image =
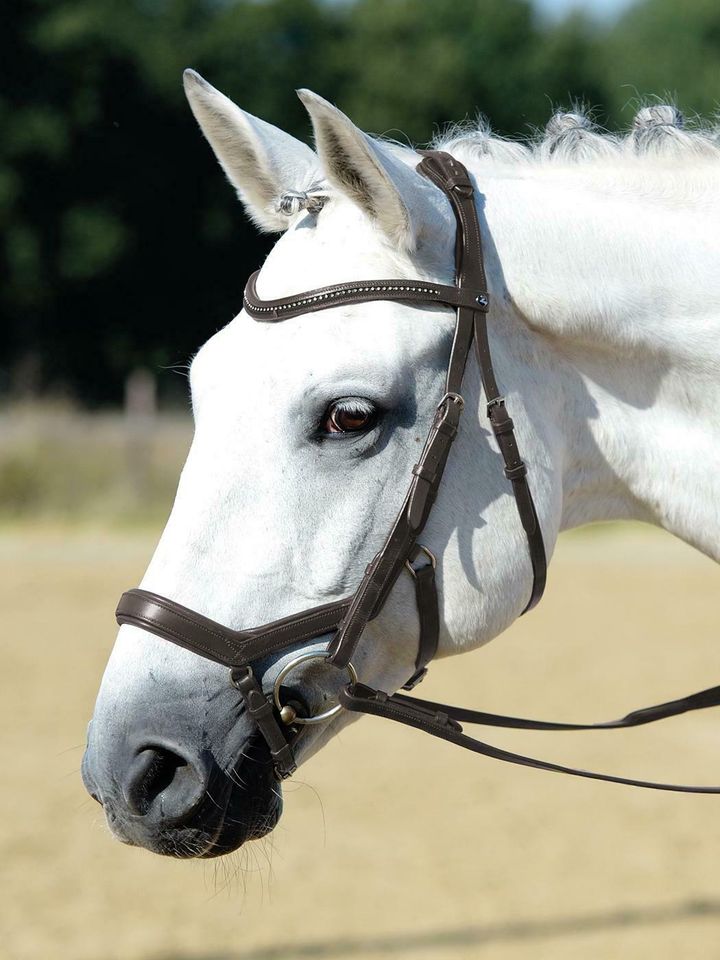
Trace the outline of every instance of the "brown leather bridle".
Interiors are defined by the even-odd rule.
[[[572,775],[657,789],[697,793],[720,793],[720,787],[686,786],[642,781],[566,767],[504,751],[463,734],[461,723],[545,730],[609,729],[635,726],[689,711],[720,704],[720,687],[630,714],[619,720],[595,724],[550,723],[471,711],[397,694],[390,695],[359,683],[351,659],[368,623],[379,614],[400,574],[406,569],[414,582],[420,629],[415,669],[403,689],[410,690],[424,677],[438,647],[439,619],[434,555],[418,541],[433,507],[464,406],[461,389],[467,360],[473,343],[486,401],[487,416],[498,445],[528,545],[534,580],[524,613],[536,605],[544,591],[547,567],[544,543],[523,460],[518,452],[513,423],[494,375],[487,330],[488,295],[473,184],[464,166],[447,153],[427,150],[417,168],[449,199],[456,219],[455,284],[445,285],[427,280],[397,279],[360,281],[338,284],[275,300],[261,300],[256,289],[257,272],[250,277],[244,295],[244,310],[257,321],[274,322],[340,305],[385,300],[420,304],[440,304],[455,309],[456,322],[444,389],[402,505],[386,539],[352,595],[248,630],[234,631],[158,594],[135,588],[122,595],[116,613],[118,623],[134,625],[230,668],[231,678],[268,745],[277,776],[283,780],[296,770],[294,750],[302,726],[321,720],[341,709],[377,715],[412,726],[476,752],[501,760]],[[321,657],[339,669],[348,669],[352,682],[340,691],[339,706],[319,716],[303,716],[298,706],[280,703],[280,682],[295,665],[309,658]],[[326,653],[301,654],[282,670],[271,698],[266,696],[251,667],[259,660],[335,631]]]

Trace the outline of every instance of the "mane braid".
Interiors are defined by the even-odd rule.
[[[458,159],[503,165],[573,164],[626,161],[659,160],[676,163],[680,167],[691,162],[720,160],[720,128],[698,123],[689,128],[683,115],[674,105],[656,102],[642,107],[638,112],[629,131],[617,134],[603,130],[593,122],[590,109],[577,105],[571,112],[556,112],[539,135],[523,141],[493,134],[487,121],[482,117],[471,123],[450,125],[431,141],[431,148],[458,155]]]

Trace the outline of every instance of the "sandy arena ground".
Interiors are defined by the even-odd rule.
[[[312,761],[286,790],[286,815],[273,837],[221,862],[179,864],[113,842],[97,806],[85,797],[78,773],[85,727],[114,634],[112,611],[121,590],[138,582],[156,535],[19,529],[0,534],[0,608],[2,612],[2,694],[0,698],[3,786],[0,796],[0,957],[4,960],[267,960],[420,958],[424,960],[567,960],[713,960],[720,957],[720,798],[661,794],[581,781],[494,763],[371,718],[361,721]],[[422,694],[498,711],[557,719],[602,719],[719,683],[720,570],[705,558],[658,532],[629,529],[571,536],[562,542],[552,567],[548,595],[539,609],[484,651],[436,666]],[[720,784],[720,709],[635,731],[588,734],[493,733],[494,742],[548,758],[638,776]]]

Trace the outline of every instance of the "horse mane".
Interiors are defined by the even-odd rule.
[[[689,124],[679,109],[672,104],[657,102],[643,106],[637,113],[629,130],[624,133],[610,133],[595,123],[590,108],[578,104],[569,112],[558,111],[553,114],[545,128],[526,140],[496,135],[485,117],[479,116],[474,122],[450,123],[427,145],[432,149],[446,151],[470,167],[526,165],[535,169],[581,164],[636,168],[638,164],[655,162],[676,165],[681,172],[694,164],[720,162],[720,126],[705,124],[695,117]],[[305,191],[288,190],[277,199],[277,210],[291,217],[303,209],[318,213],[333,194],[332,188],[321,179]],[[417,158],[413,146],[388,137],[376,137],[379,141],[407,162],[415,164]]]
[[[720,128],[702,124],[696,119],[689,125],[681,112],[672,104],[656,103],[642,107],[636,115],[629,131],[620,134],[605,132],[594,122],[591,110],[579,105],[569,112],[555,112],[543,131],[526,141],[496,136],[487,121],[481,117],[475,122],[449,125],[431,143],[432,148],[446,151],[469,161],[488,161],[500,164],[576,163],[604,161],[615,163],[620,160],[647,159],[683,162],[720,160]]]

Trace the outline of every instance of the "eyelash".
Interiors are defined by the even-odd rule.
[[[324,437],[336,437],[359,436],[366,433],[373,428],[379,416],[380,412],[374,404],[364,398],[354,398],[340,398],[332,401],[325,410],[320,427],[320,434]],[[339,420],[344,416],[361,421],[365,419],[365,423],[359,423],[356,429],[349,427],[344,430]]]

